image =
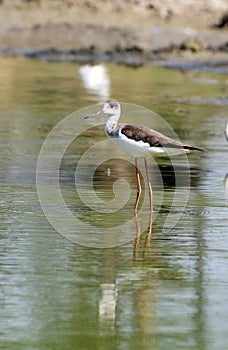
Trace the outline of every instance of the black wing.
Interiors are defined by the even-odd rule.
[[[203,151],[203,149],[184,144],[176,140],[170,138],[152,129],[144,127],[125,124],[121,124],[123,125],[120,125],[121,129],[121,133],[123,134],[130,139],[137,141],[142,141],[149,144],[152,147],[173,148],[176,148],[190,150],[194,150]]]

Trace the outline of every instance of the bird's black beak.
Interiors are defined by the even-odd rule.
[[[84,117],[84,119],[90,118],[98,115],[104,112],[102,111],[104,110],[101,110],[95,113]]]

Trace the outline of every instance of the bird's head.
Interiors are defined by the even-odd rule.
[[[121,111],[120,103],[118,101],[114,100],[109,100],[105,102],[102,109],[99,111],[91,115],[85,116],[84,119],[85,119],[96,116],[103,113],[103,114],[114,115],[120,115],[120,109]]]
[[[106,114],[113,115],[117,113],[119,113],[120,109],[120,105],[118,101],[114,100],[109,100],[105,102],[103,107],[102,112]]]

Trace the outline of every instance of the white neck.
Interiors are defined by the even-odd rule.
[[[109,117],[106,122],[105,127],[106,133],[110,134],[116,127],[117,127],[120,116],[120,109],[119,111]]]

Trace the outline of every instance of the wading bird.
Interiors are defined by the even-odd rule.
[[[153,199],[152,188],[148,169],[147,158],[154,154],[175,154],[185,153],[194,150],[203,151],[203,149],[185,144],[181,143],[181,142],[170,138],[152,129],[146,127],[120,123],[118,123],[121,115],[121,107],[119,102],[115,100],[107,100],[104,104],[101,110],[91,115],[85,116],[84,119],[96,116],[100,114],[105,114],[109,115],[105,125],[105,130],[106,134],[126,152],[135,158],[135,163],[137,186],[137,194],[134,209],[135,216],[137,217],[137,213],[138,205],[141,193],[141,185],[137,159],[142,158],[144,159],[150,200],[150,219],[149,223],[148,236],[151,236],[153,213]]]

